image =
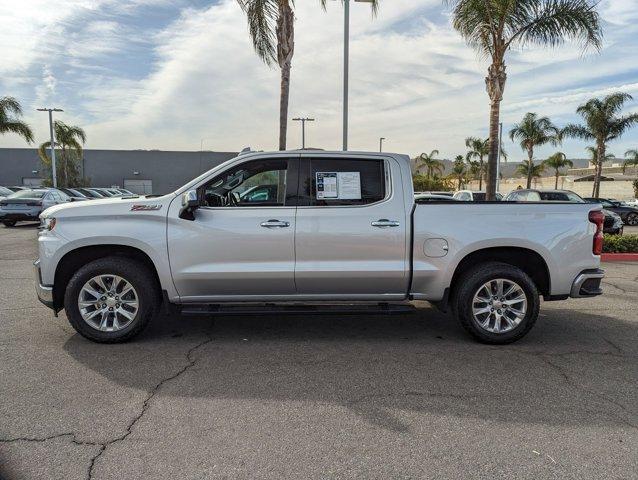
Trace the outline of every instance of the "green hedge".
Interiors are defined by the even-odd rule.
[[[638,253],[638,235],[634,234],[630,235],[616,235],[604,234],[603,253]]]

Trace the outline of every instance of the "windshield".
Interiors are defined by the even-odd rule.
[[[7,196],[13,194],[14,192],[9,189],[4,187],[0,187],[0,196]]]
[[[43,197],[45,195],[46,191],[42,190],[21,190],[19,191],[14,193],[7,198],[30,198],[39,199]]]

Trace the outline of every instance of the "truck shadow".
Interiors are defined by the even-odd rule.
[[[609,317],[558,309],[547,310],[531,333],[517,344],[497,347],[477,344],[451,319],[431,309],[421,309],[417,314],[397,316],[220,317],[215,320],[173,317],[156,322],[140,340],[125,345],[95,345],[74,334],[65,344],[66,351],[78,362],[121,386],[149,390],[193,362],[179,377],[163,383],[155,395],[208,398],[262,399],[266,401],[292,401],[339,405],[376,426],[400,432],[410,431],[410,414],[486,419],[498,422],[579,425],[619,424],[637,426],[638,410],[635,401],[638,390],[637,334],[634,324]]]

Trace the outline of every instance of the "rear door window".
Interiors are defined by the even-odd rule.
[[[302,160],[305,180],[300,182],[299,189],[299,200],[301,205],[324,206],[354,206],[367,205],[379,202],[386,198],[389,189],[387,179],[385,162],[381,159],[345,159],[311,158]]]

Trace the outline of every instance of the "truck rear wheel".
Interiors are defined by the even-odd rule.
[[[144,264],[135,260],[121,257],[106,257],[91,262],[79,269],[72,277],[67,286],[64,299],[64,305],[68,320],[75,330],[83,336],[93,341],[101,343],[118,343],[126,341],[140,333],[157,313],[160,301],[160,292],[153,275]]]
[[[15,226],[17,222],[13,220],[4,220],[3,223],[5,227],[13,227]]]
[[[458,287],[454,295],[452,306],[455,315],[467,331],[479,341],[491,344],[507,344],[522,338],[534,325],[538,317],[540,305],[538,290],[532,279],[520,269],[511,265],[497,262],[488,262],[476,266],[463,274],[458,280]]]

